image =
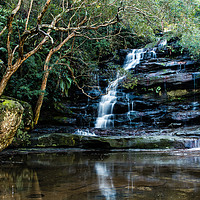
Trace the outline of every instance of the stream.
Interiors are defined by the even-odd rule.
[[[200,158],[199,149],[193,150],[160,150],[149,151],[125,150],[99,151],[76,149],[63,149],[51,150],[39,153],[33,150],[28,153],[22,149],[20,154],[13,155],[13,152],[10,152],[10,156],[1,159],[0,176],[0,199],[9,200],[13,199],[20,200],[27,200],[31,199],[44,200],[137,200],[167,200],[171,199],[176,200],[200,200]]]

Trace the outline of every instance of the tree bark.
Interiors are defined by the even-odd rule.
[[[0,84],[0,97],[2,95],[4,90],[6,87],[9,80],[13,73],[11,72],[13,71],[7,70],[5,74],[2,78]]]
[[[1,80],[0,85],[0,97],[3,93],[5,88],[6,88],[7,84],[11,77],[16,71],[20,66],[21,64],[21,59],[18,59],[14,65],[13,66],[9,66],[6,70],[6,71]]]
[[[43,78],[41,86],[41,93],[38,98],[35,109],[34,124],[36,125],[38,122],[40,114],[41,109],[43,102],[44,97],[47,84],[47,82],[49,74],[49,70],[47,70],[44,75]]]

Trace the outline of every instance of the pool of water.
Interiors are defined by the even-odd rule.
[[[178,152],[173,153],[165,152],[157,152],[117,151],[113,152],[81,151],[77,150],[75,151],[68,151],[64,153],[34,153],[23,155],[16,155],[4,161],[0,166],[0,199],[9,200],[27,200],[31,199],[44,200],[200,200],[200,155],[198,152],[194,153],[190,152]]]

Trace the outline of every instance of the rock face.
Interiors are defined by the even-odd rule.
[[[171,127],[200,124],[200,103],[199,105],[200,98],[200,72],[198,71],[200,63],[190,59],[190,57],[185,54],[173,55],[168,54],[168,49],[165,47],[162,49],[157,48],[156,52],[157,56],[153,58],[148,56],[144,57],[137,66],[129,70],[129,74],[125,80],[117,87],[117,98],[116,102],[113,106],[114,127],[131,127],[135,128],[142,127]]]
[[[11,144],[14,137],[15,133],[21,122],[22,117],[24,109],[21,104],[15,101],[10,100],[0,99],[0,151],[1,151]]]

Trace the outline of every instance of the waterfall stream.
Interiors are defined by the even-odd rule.
[[[98,112],[98,116],[96,121],[95,128],[103,128],[114,127],[114,118],[113,109],[117,101],[117,88],[120,82],[124,80],[127,76],[125,74],[121,74],[118,72],[115,80],[111,82],[110,83],[107,88],[106,91],[107,94],[102,96],[100,101],[99,103]],[[148,58],[154,58],[156,57],[155,48],[153,49],[133,49],[126,57],[124,65],[123,64],[123,69],[126,71],[133,69],[139,64],[141,60]]]

